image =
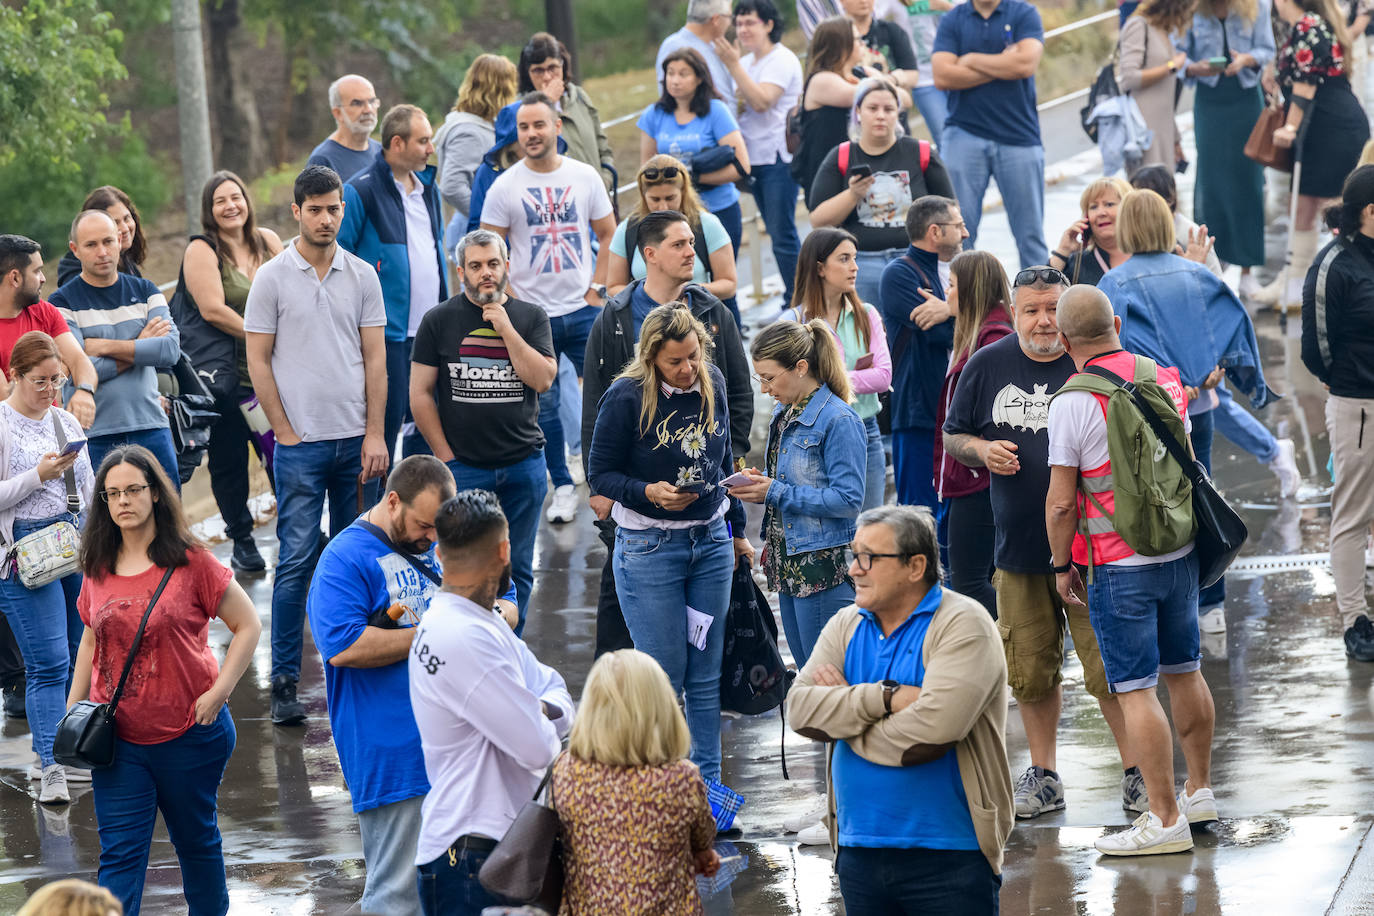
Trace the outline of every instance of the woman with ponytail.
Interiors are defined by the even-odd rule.
[[[762,565],[770,588],[777,591],[787,642],[799,669],[804,666],[824,625],[836,611],[855,600],[845,552],[855,533],[855,521],[863,503],[866,436],[863,423],[849,405],[850,383],[830,326],[820,319],[804,324],[783,320],[764,329],[754,340],[750,351],[760,388],[778,402],[770,421],[764,474],[753,468],[746,471],[751,483],[731,488],[731,496],[764,505]]]

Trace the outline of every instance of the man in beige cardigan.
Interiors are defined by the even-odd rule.
[[[790,691],[786,709],[793,728],[805,737],[831,742],[828,776],[831,837],[842,894],[849,916],[907,911],[997,913],[1004,843],[1013,822],[1013,798],[1004,739],[1006,667],[1000,640],[991,616],[974,600],[941,588],[936,534],[928,509],[887,505],[861,514],[851,549],[849,571],[855,583],[856,602],[828,621],[810,658]]]

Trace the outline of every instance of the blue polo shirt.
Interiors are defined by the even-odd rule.
[[[1012,146],[1041,146],[1034,76],[1020,80],[995,80],[970,89],[950,91],[948,123],[981,138]],[[990,16],[985,19],[970,2],[958,4],[941,17],[931,53],[949,52],[958,55],[969,53],[999,54],[1006,48],[1030,37],[1043,41],[1043,28],[1040,16],[1034,6],[1021,0],[1002,0]]]
[[[840,846],[972,850],[979,847],[958,767],[955,748],[933,762],[906,767],[878,765],[861,757],[843,740],[835,749],[832,772],[838,804]],[[860,608],[861,620],[845,652],[844,675],[849,684],[870,683],[892,679],[904,684],[922,686],[925,670],[922,655],[925,636],[944,595],[940,586],[933,586],[911,615],[886,638],[873,613]]]

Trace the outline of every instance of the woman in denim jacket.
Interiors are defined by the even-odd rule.
[[[750,349],[761,390],[779,401],[770,422],[764,475],[753,469],[746,471],[752,483],[730,489],[732,495],[744,501],[765,504],[763,566],[770,588],[776,589],[788,643],[799,670],[806,662],[825,624],[835,612],[855,600],[845,552],[855,532],[855,520],[863,503],[867,437],[863,422],[849,405],[850,384],[833,335],[823,319],[815,319],[805,325],[782,320],[761,331]]]

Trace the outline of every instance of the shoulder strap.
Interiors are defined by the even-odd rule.
[[[698,260],[701,264],[707,281],[713,280],[713,273],[710,262],[710,253],[707,248],[704,225],[699,226],[700,231],[694,232],[694,249]]]
[[[625,235],[624,239],[627,262],[633,263],[634,256],[637,250],[637,241],[639,225],[641,221],[632,217],[626,220]]]
[[[437,573],[422,562],[414,555],[399,548],[382,529],[360,517],[356,522],[365,530],[372,534],[393,552],[405,559],[408,563],[437,586],[442,584],[442,579]]]
[[[918,140],[919,158],[919,164],[922,174],[926,171],[929,165],[931,156],[931,147],[930,142],[922,139]]]
[[[80,510],[80,502],[77,492],[73,468],[69,467],[63,474],[67,495],[67,503],[68,511],[75,516]],[[48,414],[54,428],[59,453],[66,448],[67,442],[60,419],[56,411],[50,407]]]
[[[837,162],[840,174],[843,177],[847,176],[847,172],[850,156],[850,141],[843,141],[837,148]]]
[[[1128,382],[1104,367],[1091,365],[1085,367],[1083,371],[1107,380],[1128,394],[1132,402],[1173,458],[1177,461],[1192,484],[1198,486],[1203,476],[1195,461],[1140,393],[1135,382]],[[1137,371],[1141,368],[1140,357],[1137,357]]]
[[[132,664],[140,645],[148,621],[151,613],[173,574],[175,567],[169,567],[165,572],[157,588],[148,603],[133,640],[117,686],[108,704],[111,714],[115,712],[131,670]]]

